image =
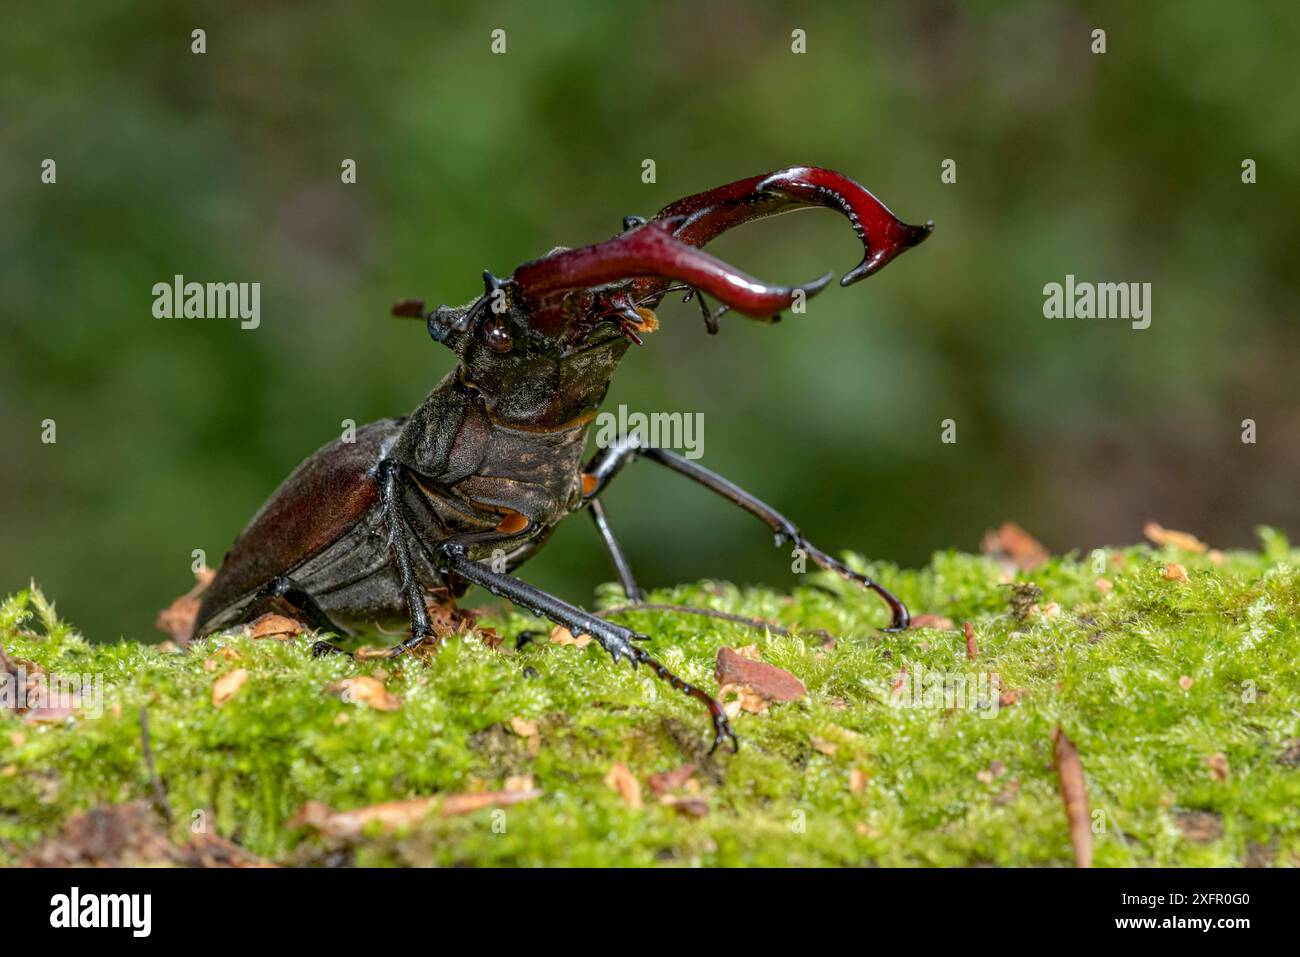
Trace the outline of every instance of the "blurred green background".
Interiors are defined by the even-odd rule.
[[[662,331],[626,359],[606,407],[705,413],[704,462],[788,512],[820,546],[915,565],[939,548],[975,549],[985,528],[1014,517],[1057,552],[1137,539],[1148,517],[1225,547],[1250,543],[1257,522],[1300,532],[1300,337],[1295,320],[1300,278],[1300,95],[1296,85],[1300,19],[1293,4],[764,4],[695,0],[634,7],[615,3],[465,5],[314,3],[8,5],[0,53],[0,586],[10,592],[34,577],[92,639],[149,636],[155,611],[189,586],[192,548],[216,562],[260,503],[302,458],[340,433],[340,423],[407,413],[449,367],[450,354],[386,310],[400,296],[459,303],[479,293],[482,268],[502,274],[553,247],[605,239],[628,213],[649,214],[679,196],[794,162],[830,166],[861,180],[907,221],[936,220],[932,240],[860,286],[830,290],[777,328],[726,319],[718,338],[706,337],[693,304],[665,303]],[[789,559],[761,526],[685,481],[645,465],[629,470],[606,497],[611,516],[645,585],[702,577],[789,584]],[[793,282],[856,264],[861,251],[842,218],[820,210],[774,219],[726,236],[711,249],[764,279]],[[1069,273],[1086,280],[1152,282],[1153,326],[1043,319],[1043,285]],[[261,282],[262,327],[242,332],[235,321],[153,319],[151,286],[178,273],[194,280]],[[534,582],[580,602],[610,573],[586,517],[576,517],[524,571]],[[489,53],[492,29],[507,30],[507,54]],[[57,184],[41,185],[40,162],[57,159]],[[1241,419],[1257,421],[1258,444],[1241,444]],[[189,52],[193,28],[207,30],[207,54]],[[357,160],[357,185],[339,182],[344,158]],[[940,443],[942,419],[957,420],[957,444]],[[1107,53],[1089,52],[1093,28],[1107,30]],[[1258,162],[1258,184],[1240,182],[1245,157]],[[940,183],[943,159],[957,160],[957,183]],[[794,28],[807,31],[807,54],[790,52]],[[642,159],[657,161],[657,183],[641,183]],[[40,443],[45,418],[57,421],[57,444]]]

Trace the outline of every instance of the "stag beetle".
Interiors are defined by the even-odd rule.
[[[681,456],[625,437],[581,464],[590,425],[626,350],[657,323],[653,311],[670,291],[696,297],[710,333],[727,310],[770,323],[799,299],[823,290],[832,274],[800,286],[773,286],[749,276],[699,248],[729,228],[799,208],[826,207],[845,214],[865,248],[864,260],[840,280],[845,287],[881,269],[900,253],[926,239],[934,225],[906,225],[862,186],[842,174],[816,167],[793,167],[742,180],[675,201],[649,220],[628,216],[615,238],[580,248],[561,248],[518,267],[507,280],[484,272],[484,294],[467,305],[426,310],[420,300],[404,300],[393,307],[394,315],[425,319],[430,337],[454,351],[459,362],[411,415],[367,424],[351,442],[333,441],[302,463],[261,508],[235,542],[202,598],[193,633],[197,639],[239,623],[272,605],[286,608],[317,630],[347,635],[347,626],[402,621],[410,636],[389,651],[396,656],[435,637],[426,600],[451,603],[473,584],[601,644],[615,659],[645,664],[663,680],[708,705],[714,725],[713,749],[726,738],[739,745],[718,699],[679,678],[634,643],[647,637],[551,596],[510,574],[541,546],[562,517],[587,508],[630,600],[641,600],[638,589],[598,496],[626,463],[639,458],[660,464],[714,491],[771,526],[779,543],[792,542],[819,566],[881,596],[891,611],[891,630],[908,626],[908,611],[885,587],[851,570],[808,542],[790,520],[723,477]],[[705,293],[722,303],[711,310]]]

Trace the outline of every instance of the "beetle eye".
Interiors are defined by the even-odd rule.
[[[513,340],[506,321],[498,316],[490,316],[484,324],[483,329],[483,336],[488,345],[496,352],[505,353],[511,351]]]

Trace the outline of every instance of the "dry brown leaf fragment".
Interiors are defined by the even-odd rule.
[[[869,781],[869,775],[860,768],[855,767],[850,770],[849,774],[848,783],[850,792],[856,794],[864,791]]]
[[[1005,773],[1006,767],[1004,763],[998,760],[991,761],[988,767],[977,772],[976,777],[981,783],[987,784],[991,784]]]
[[[837,743],[815,735],[810,735],[810,742],[813,748],[822,754],[833,757],[837,755],[838,751],[838,747]]]
[[[427,799],[415,802],[391,802],[387,805],[379,805],[352,812],[335,812],[328,805],[314,799],[305,802],[285,824],[288,829],[308,827],[334,837],[350,837],[359,835],[366,824],[373,819],[383,821],[385,826],[400,819],[407,824],[412,820],[422,821],[432,803]],[[413,803],[420,805],[419,810],[412,806]],[[400,809],[392,805],[400,805]]]
[[[954,627],[953,619],[937,614],[927,614],[912,616],[909,628],[930,628],[938,630],[948,630]]]
[[[1014,800],[1020,789],[1020,782],[1018,778],[1012,778],[1008,782],[1006,787],[991,799],[994,805],[1004,805]]]
[[[509,723],[512,731],[517,735],[521,737],[533,737],[539,734],[537,723],[519,716],[511,718]]]
[[[1010,564],[1016,569],[1022,571],[1029,571],[1039,567],[1049,561],[1050,555],[1046,548],[1015,522],[1006,522],[999,529],[987,531],[981,543],[981,553]]]
[[[574,636],[570,630],[562,626],[556,625],[549,634],[549,641],[558,645],[582,648],[589,644],[592,640],[591,636],[584,633]]]
[[[978,657],[979,651],[977,642],[972,623],[969,621],[964,621],[963,627],[966,649],[968,660],[973,661]]]
[[[532,800],[543,794],[539,788],[524,790],[489,792],[482,792],[448,795],[440,799],[438,809],[441,817],[449,817],[469,813],[489,807],[504,807]]]
[[[279,614],[269,613],[256,618],[249,626],[249,634],[254,639],[264,639],[287,640],[294,638],[308,631],[304,625],[296,620]]]
[[[1178,549],[1200,554],[1207,552],[1208,546],[1193,535],[1189,533],[1164,528],[1154,521],[1148,521],[1143,528],[1144,535],[1155,544],[1161,546],[1172,546]]]
[[[1059,788],[1064,804],[1077,866],[1082,868],[1091,867],[1092,847],[1092,836],[1083,766],[1076,747],[1058,725],[1052,733],[1054,763],[1057,771]]]
[[[736,684],[724,684],[718,690],[718,700],[723,703],[725,713],[730,718],[736,717],[742,710],[754,714],[765,714],[769,708],[770,701],[746,685]]]
[[[364,705],[378,711],[391,712],[399,710],[402,704],[402,699],[388,691],[380,680],[370,676],[356,676],[331,683],[324,688],[327,693],[340,697],[347,703]]]
[[[1191,811],[1179,814],[1176,819],[1179,829],[1187,840],[1199,843],[1209,842],[1217,839],[1223,835],[1222,819],[1218,814],[1206,811]]]
[[[25,721],[32,724],[43,723],[61,723],[76,716],[80,708],[80,695],[68,696],[60,703],[37,705],[29,708],[23,715]]]
[[[1277,853],[1276,845],[1268,845],[1257,842],[1248,842],[1243,863],[1246,868],[1265,868],[1273,866]]]
[[[761,653],[757,644],[748,644],[750,645],[741,646],[734,649],[735,652],[745,658],[752,661],[761,661]]]
[[[534,780],[532,775],[528,774],[511,776],[507,778],[504,784],[503,791],[510,792],[530,791],[534,790]]]
[[[211,696],[214,707],[220,708],[237,695],[248,679],[248,671],[243,668],[237,668],[218,678],[212,685]]]
[[[222,667],[222,662],[237,661],[242,659],[242,655],[236,649],[227,646],[214,649],[213,653],[203,661],[203,667],[206,672],[211,673]]]
[[[458,608],[448,601],[438,600],[431,597],[425,601],[431,627],[438,637],[447,637],[473,627],[480,614],[472,609]]]
[[[648,783],[652,791],[657,795],[661,795],[681,787],[686,784],[696,769],[695,764],[687,764],[670,771],[653,774],[648,778]]]
[[[199,833],[189,835],[188,843],[174,844],[161,823],[161,819],[151,801],[139,800],[125,804],[100,806],[75,815],[68,820],[60,834],[43,840],[31,850],[20,864],[30,867],[142,867],[175,866],[197,868],[224,867],[274,867],[239,846],[213,834]]]
[[[1189,581],[1186,567],[1179,563],[1170,563],[1163,566],[1161,574],[1165,580],[1185,583]]]
[[[1282,742],[1283,746],[1283,750],[1279,755],[1277,759],[1277,763],[1290,768],[1300,767],[1300,738],[1293,738]]]
[[[512,731],[526,741],[528,754],[535,757],[540,749],[540,732],[537,724],[520,716],[511,717],[509,724]]]
[[[1028,689],[1020,688],[1015,688],[1002,693],[999,698],[999,703],[1000,707],[1007,707],[1015,704],[1028,693]]]
[[[720,686],[741,685],[748,687],[753,693],[769,701],[780,702],[797,700],[807,696],[806,688],[801,681],[788,671],[766,663],[748,658],[735,649],[724,647],[718,650],[715,668],[715,676]]]
[[[171,639],[183,645],[189,642],[200,605],[199,597],[215,577],[215,571],[202,564],[195,573],[195,585],[189,592],[177,598],[165,609],[158,612],[155,621],[155,628],[169,635]]]
[[[709,805],[705,799],[695,796],[667,796],[660,797],[660,804],[671,807],[683,816],[702,818],[709,813]]]
[[[1221,782],[1230,779],[1230,765],[1226,754],[1219,752],[1208,756],[1204,761],[1212,780]]]
[[[348,811],[334,811],[319,801],[309,800],[286,824],[291,828],[307,826],[332,837],[346,839],[358,838],[367,826],[374,824],[381,830],[390,832],[402,828],[416,826],[434,811],[446,818],[490,807],[503,807],[534,799],[542,794],[538,789],[530,790],[453,794],[393,801]]]
[[[35,661],[7,656],[0,647],[0,671],[11,684],[13,691],[10,704],[13,713],[21,715],[27,723],[60,723],[77,716],[82,706],[84,691],[79,685],[66,683],[56,675],[52,675],[42,666]]]
[[[168,607],[159,611],[156,616],[154,624],[156,629],[168,635],[172,641],[186,642],[192,633],[200,606],[199,598],[188,595],[182,595],[174,600]]]
[[[641,787],[639,782],[626,766],[621,763],[615,763],[609,770],[603,779],[606,786],[619,793],[626,805],[630,808],[638,808],[642,807]]]

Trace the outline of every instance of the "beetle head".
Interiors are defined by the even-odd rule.
[[[911,226],[899,220],[865,188],[839,173],[814,167],[793,167],[733,183],[671,203],[649,221],[628,217],[619,236],[578,249],[560,249],[522,265],[505,281],[484,273],[485,294],[467,306],[424,311],[422,302],[406,301],[395,306],[393,314],[426,317],[430,335],[457,353],[462,380],[478,389],[506,418],[540,425],[564,421],[594,409],[604,395],[613,371],[629,346],[658,325],[653,310],[669,291],[683,291],[700,302],[709,332],[717,332],[717,319],[729,310],[769,323],[797,302],[819,293],[833,274],[797,286],[766,284],[703,251],[702,246],[719,234],[742,223],[796,209],[818,206],[836,209],[847,217],[865,248],[863,261],[840,280],[845,287],[879,270],[899,254],[927,238],[933,225]],[[720,301],[720,308],[710,311],[704,300],[705,293]]]
[[[574,311],[573,323],[559,329],[539,323],[536,312],[511,279],[502,280],[485,271],[483,296],[460,307],[440,306],[426,313],[421,301],[407,300],[394,305],[394,315],[425,318],[430,338],[450,348],[458,357],[460,380],[481,394],[499,420],[541,427],[564,423],[593,409],[602,400],[615,368],[631,343],[619,324],[584,318],[595,309]]]

